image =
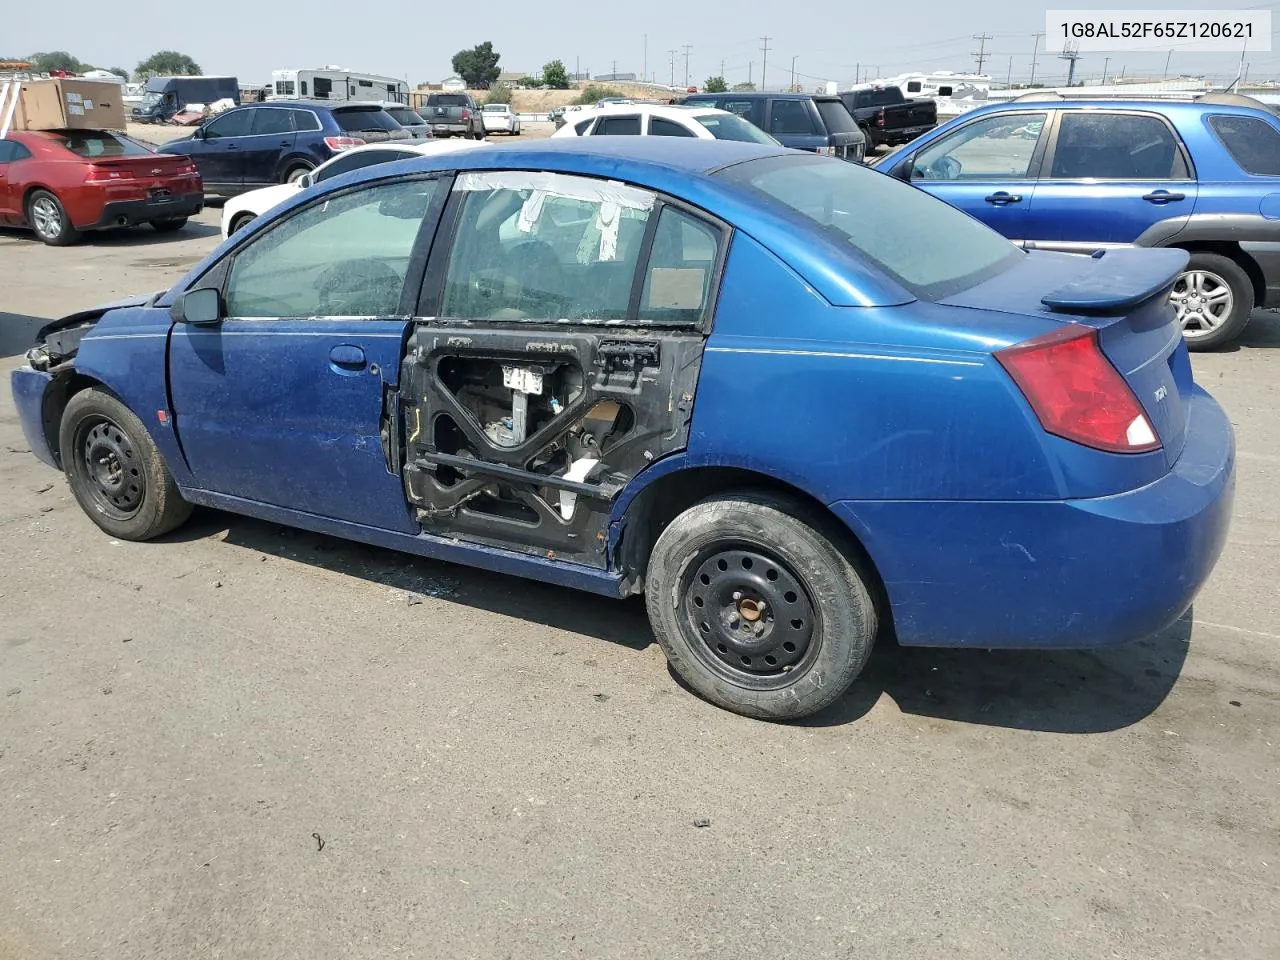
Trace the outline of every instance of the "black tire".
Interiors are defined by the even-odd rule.
[[[255,219],[255,215],[248,213],[241,213],[234,218],[230,226],[230,234],[234,234],[241,230],[250,222]]]
[[[315,168],[305,164],[295,164],[286,170],[282,183],[294,183],[304,175]]]
[[[187,217],[155,221],[151,221],[151,225],[156,232],[165,233],[176,232],[186,226],[188,219]]]
[[[94,387],[74,394],[63,414],[59,435],[60,456],[71,490],[84,512],[104,531],[115,538],[132,541],[145,541],[174,530],[190,516],[193,507],[183,500],[160,452],[137,416],[106,390]]]
[[[1192,351],[1206,351],[1219,348],[1236,339],[1245,329],[1255,306],[1255,292],[1251,278],[1240,264],[1226,256],[1205,252],[1192,252],[1187,268],[1175,284],[1172,298],[1188,349]],[[1213,298],[1226,290],[1222,315],[1215,316]]]
[[[673,670],[704,698],[733,712],[760,719],[791,720],[815,713],[838,699],[861,672],[871,652],[877,627],[876,611],[865,581],[833,535],[826,534],[827,523],[790,499],[761,492],[741,492],[700,502],[675,518],[656,541],[647,569],[646,602],[651,624]]]
[[[80,238],[80,232],[74,228],[63,206],[53,193],[43,190],[36,190],[28,198],[26,208],[27,221],[42,243],[53,246],[64,246],[76,243]]]

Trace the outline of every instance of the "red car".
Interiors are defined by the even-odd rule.
[[[203,184],[195,165],[186,157],[159,154],[125,135],[102,131],[64,130],[13,132],[0,141],[0,224],[30,227],[45,244],[65,245],[75,242],[83,231],[149,223],[161,233],[179,229],[203,207]]]

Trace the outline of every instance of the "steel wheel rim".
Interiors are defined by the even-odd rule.
[[[757,544],[719,544],[704,549],[686,566],[679,592],[679,612],[691,646],[698,658],[717,675],[740,686],[766,690],[787,685],[817,656],[821,631],[820,615],[802,578],[772,550]]]
[[[1231,315],[1234,307],[1234,296],[1225,279],[1211,271],[1203,270],[1189,270],[1178,277],[1171,294],[1171,299],[1184,336],[1191,339],[1207,336],[1220,328]]]
[[[60,212],[55,201],[47,197],[41,197],[34,201],[31,208],[33,225],[38,233],[49,238],[55,238],[60,234],[62,229]]]
[[[85,484],[97,508],[113,520],[122,521],[132,518],[142,507],[146,492],[146,482],[141,463],[131,439],[118,425],[108,418],[100,416],[86,419],[79,427],[77,447],[84,471]]]

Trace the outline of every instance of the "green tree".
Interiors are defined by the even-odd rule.
[[[562,61],[557,59],[544,65],[542,71],[542,85],[555,89],[568,89],[570,85],[567,71]]]
[[[32,64],[32,73],[49,73],[60,71],[71,73],[80,73],[93,68],[91,66],[79,60],[66,51],[52,51],[50,52],[32,54],[29,59]]]
[[[203,73],[200,67],[189,55],[171,50],[161,50],[137,65],[136,73],[141,80],[154,76],[194,76]]]
[[[501,55],[494,51],[491,41],[486,41],[468,50],[461,50],[452,57],[452,67],[456,74],[464,80],[468,87],[475,89],[486,87],[498,78],[501,72],[497,65]]]
[[[590,83],[582,92],[576,102],[580,104],[594,104],[602,99],[611,98],[622,98],[620,90]]]
[[[728,87],[723,77],[719,76],[715,76],[707,78],[704,84],[704,91],[708,93],[722,93],[728,91]]]
[[[495,83],[489,88],[489,92],[484,99],[484,104],[512,104],[512,90],[509,84],[501,83]]]
[[[743,82],[734,85],[731,90],[738,92],[748,92],[757,90],[755,84],[751,82]]]
[[[129,71],[121,67],[109,67],[109,72],[121,77],[127,81],[132,77]]]

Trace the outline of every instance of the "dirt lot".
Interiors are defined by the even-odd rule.
[[[1260,312],[1236,350],[1194,359],[1197,375],[1225,404],[1238,428],[1240,465],[1234,528],[1224,558],[1191,615],[1166,634],[1130,648],[1097,653],[1036,654],[878,650],[866,675],[836,708],[802,726],[766,725],[704,705],[671,680],[639,606],[419,560],[207,511],[165,542],[138,546],[105,538],[74,505],[62,477],[27,454],[7,391],[0,391],[0,557],[0,960],[176,958],[676,958],[687,957],[1274,958],[1280,938],[1280,763],[1280,513],[1279,320]],[[47,249],[16,232],[0,233],[0,355],[18,352],[41,321],[124,293],[166,287],[216,242],[216,210],[167,238],[144,230],[96,237],[74,249]]]

